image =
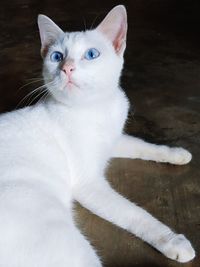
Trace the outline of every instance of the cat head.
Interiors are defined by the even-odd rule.
[[[68,104],[98,99],[110,95],[118,86],[120,76],[123,65],[123,55],[126,45],[127,21],[126,11],[124,6],[120,5],[112,9],[101,23],[95,29],[82,32],[64,32],[50,19],[43,15],[38,15],[38,20],[41,42],[41,54],[44,60],[43,69],[43,75],[47,88],[54,98],[63,103]]]

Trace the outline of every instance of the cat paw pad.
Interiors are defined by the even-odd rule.
[[[171,156],[170,163],[178,165],[182,165],[186,164],[190,162],[192,158],[192,154],[188,151],[182,148],[173,148],[169,149],[171,150]]]
[[[163,252],[165,256],[169,258],[177,261],[182,263],[187,262],[191,260],[195,257],[195,252],[191,245],[191,243],[186,239],[184,235],[180,234],[177,235],[166,243]]]

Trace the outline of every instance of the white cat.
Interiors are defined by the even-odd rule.
[[[182,262],[187,262],[194,258],[195,253],[189,241],[182,235],[177,234],[153,217],[143,209],[130,202],[111,188],[104,175],[107,162],[112,157],[119,157],[138,158],[176,164],[187,164],[191,159],[191,153],[181,148],[172,148],[150,144],[139,139],[123,134],[123,129],[127,116],[129,105],[127,98],[119,85],[119,79],[123,63],[123,53],[125,49],[127,26],[126,9],[122,6],[116,6],[96,29],[83,32],[64,33],[54,22],[44,15],[39,15],[38,20],[42,45],[41,51],[44,61],[44,78],[48,89],[51,95],[48,100],[36,105],[2,115],[0,119],[0,167],[1,171],[0,186],[0,267],[92,267],[102,266],[100,261],[93,248],[86,239],[79,231],[74,223],[72,210],[73,200],[79,201],[83,206],[105,219],[129,231],[150,244],[169,258]]]

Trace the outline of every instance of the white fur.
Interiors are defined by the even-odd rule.
[[[76,33],[62,33],[58,28],[54,28],[57,35],[55,43],[49,47],[44,59],[44,75],[51,97],[45,102],[13,112],[2,115],[0,119],[0,167],[1,171],[0,188],[0,266],[5,267],[100,267],[101,263],[94,250],[86,239],[77,229],[73,220],[72,208],[73,200],[77,200],[84,206],[103,218],[112,222],[138,236],[156,248],[169,258],[184,262],[191,260],[195,254],[189,241],[182,235],[178,235],[153,217],[143,209],[130,202],[111,188],[104,175],[105,170],[108,160],[113,156],[145,159],[178,164],[186,164],[191,158],[191,154],[185,150],[153,145],[133,137],[123,135],[123,129],[127,116],[129,104],[125,95],[118,85],[119,78],[123,63],[123,49],[120,50],[119,41],[116,52],[110,41],[98,30]],[[68,50],[66,58],[74,60],[76,67],[73,77],[78,86],[67,87],[67,78],[55,63],[50,62],[49,56],[53,50],[63,51]],[[82,58],[85,50],[91,47],[97,47],[102,54],[92,62],[88,62]],[[50,28],[56,26],[47,18],[41,15],[39,23],[40,27],[46,23]],[[114,11],[125,18],[125,8],[119,5]],[[46,44],[45,28],[41,34],[43,49]]]

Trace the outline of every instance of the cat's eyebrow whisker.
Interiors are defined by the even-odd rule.
[[[87,28],[86,20],[85,17],[81,17],[83,18],[84,28],[85,26],[85,32]]]
[[[93,27],[97,19],[100,15],[99,13],[93,20],[89,30],[91,30]]]

